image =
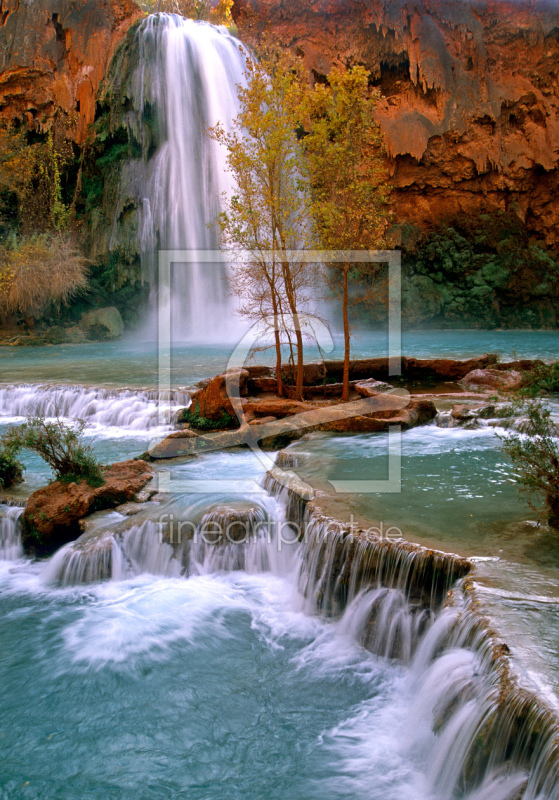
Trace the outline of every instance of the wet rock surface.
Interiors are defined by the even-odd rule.
[[[25,549],[39,554],[51,552],[60,546],[78,537],[81,532],[79,521],[95,511],[116,507],[133,499],[143,489],[153,476],[153,468],[143,460],[132,460],[114,464],[103,472],[105,483],[98,487],[91,487],[84,480],[77,483],[70,483],[56,481],[32,494],[29,499],[22,518],[22,542]]]

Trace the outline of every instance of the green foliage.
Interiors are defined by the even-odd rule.
[[[546,364],[537,366],[533,370],[526,374],[526,384],[520,391],[520,393],[530,397],[534,397],[544,393],[559,393],[559,360],[550,364]]]
[[[526,415],[526,421],[522,427],[522,432],[505,435],[498,435],[503,452],[507,454],[514,464],[519,491],[527,496],[528,505],[539,512],[540,518],[546,519],[550,526],[559,529],[559,445],[557,439],[559,435],[559,429],[552,419],[550,411],[539,401],[531,401],[522,407]]]
[[[555,308],[559,297],[559,259],[541,242],[534,242],[521,220],[513,213],[498,212],[473,218],[463,215],[419,240],[404,230],[404,271],[403,290],[404,316],[411,323],[433,320],[449,325],[477,325],[485,327],[549,327],[558,324]]]
[[[8,446],[3,446],[0,450],[0,488],[5,489],[23,481],[23,465],[17,459],[17,448],[12,448]]]
[[[92,487],[103,485],[104,481],[100,465],[93,454],[90,446],[83,443],[82,438],[85,422],[78,420],[69,426],[60,420],[48,421],[40,417],[31,417],[22,425],[10,427],[0,440],[4,450],[14,455],[24,449],[36,452],[53,470],[57,480],[68,482],[78,482],[84,479]]]
[[[220,430],[230,427],[234,420],[232,416],[226,412],[223,412],[220,418],[216,421],[210,420],[189,409],[184,409],[179,416],[178,421],[190,424],[192,428],[203,431]]]

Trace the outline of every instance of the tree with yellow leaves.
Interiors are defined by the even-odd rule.
[[[229,134],[220,124],[210,131],[210,135],[227,148],[229,167],[236,181],[235,194],[225,200],[225,208],[219,219],[222,241],[225,246],[252,252],[252,263],[233,267],[232,290],[243,299],[239,311],[252,319],[266,322],[274,337],[278,394],[282,396],[284,389],[281,376],[281,343],[295,341],[296,355],[295,399],[303,399],[303,332],[300,316],[309,306],[313,292],[313,271],[309,265],[296,262],[292,257],[291,251],[315,246],[310,213],[311,206],[310,187],[305,179],[306,163],[295,134],[300,115],[301,81],[288,56],[255,63],[248,60],[246,86],[239,87],[240,111]]]
[[[368,86],[369,73],[362,67],[358,66],[348,70],[334,68],[329,75],[327,84],[318,83],[305,90],[303,122],[304,132],[301,140],[308,159],[308,168],[313,196],[311,212],[323,247],[330,250],[376,250],[385,247],[384,235],[390,216],[390,191],[381,132],[374,115],[381,94]],[[363,265],[344,263],[335,266],[326,273],[331,290],[341,300],[344,336],[343,400],[349,400],[349,370],[351,329],[348,309],[359,302],[363,302],[380,292],[379,264]]]
[[[233,0],[218,0],[214,2],[210,0],[142,0],[139,6],[149,13],[165,12],[178,14],[191,19],[208,21],[217,25],[224,25],[230,29],[235,27],[232,15]]]

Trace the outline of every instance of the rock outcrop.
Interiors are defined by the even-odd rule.
[[[559,8],[554,3],[498,0],[447,3],[442,0],[303,0],[236,0],[234,12],[242,39],[253,44],[267,31],[273,32],[273,40],[303,56],[310,73],[320,80],[336,64],[365,64],[384,97],[378,111],[378,120],[384,133],[397,194],[397,221],[416,222],[425,228],[461,212],[472,215],[489,211],[513,209],[552,246],[559,243],[559,206],[557,202],[559,150]]]
[[[153,468],[141,459],[116,463],[104,471],[103,476],[106,482],[101,486],[93,488],[85,482],[71,483],[56,481],[32,494],[29,499],[22,518],[22,542],[25,549],[41,554],[48,553],[80,536],[79,521],[89,514],[99,510],[113,508],[133,499],[153,477]]]
[[[94,120],[97,91],[116,48],[130,26],[144,14],[132,0],[3,0],[0,4],[0,117],[11,122],[16,119],[24,120],[32,130],[44,131],[49,128],[55,116],[62,111],[66,117],[69,135],[78,143],[83,143],[89,126]]]
[[[516,370],[475,369],[464,376],[461,382],[466,389],[483,390],[510,391],[515,391],[522,387],[524,380],[522,374]]]
[[[121,315],[117,308],[113,307],[108,307],[94,310],[83,315],[80,322],[80,328],[87,334],[89,339],[100,340],[117,339],[124,333],[124,324]]]

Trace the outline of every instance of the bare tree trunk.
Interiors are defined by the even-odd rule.
[[[295,400],[303,400],[303,386],[304,372],[303,349],[303,339],[300,327],[298,315],[294,313],[294,322],[297,327],[295,331],[296,335],[297,349],[297,371],[295,393]]]
[[[346,263],[343,270],[343,299],[342,303],[343,307],[344,350],[343,384],[342,393],[342,401],[349,401],[349,373],[350,351],[350,329],[348,315],[348,275],[349,267]]]
[[[297,303],[289,264],[283,263],[284,283],[289,307],[292,315],[295,331],[297,350],[297,367],[295,391],[295,400],[303,400],[304,355],[303,348],[303,340],[297,308]]]
[[[559,529],[559,496],[555,490],[555,492],[551,491],[547,496],[546,501],[548,512],[548,519],[547,519],[549,526],[555,529]]]
[[[276,371],[277,393],[278,397],[284,397],[284,390],[282,376],[282,366],[281,345],[281,341],[279,327],[277,307],[277,302],[274,296],[273,300],[274,320],[274,331],[276,355]]]

